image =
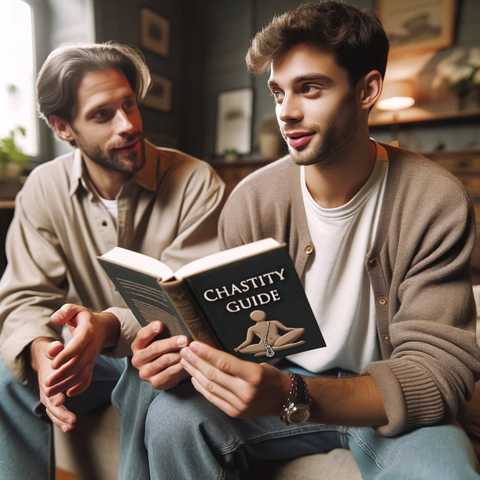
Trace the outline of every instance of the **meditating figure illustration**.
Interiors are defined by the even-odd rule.
[[[254,356],[262,356],[273,357],[277,351],[295,347],[305,343],[304,341],[295,341],[305,332],[305,328],[293,328],[287,327],[277,320],[266,321],[266,313],[261,310],[255,310],[249,316],[256,324],[248,329],[246,340],[240,345],[233,350],[245,354],[254,354]],[[259,343],[251,344],[256,336],[260,338]],[[288,333],[281,335],[278,330],[282,330]]]

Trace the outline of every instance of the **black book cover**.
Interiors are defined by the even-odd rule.
[[[210,270],[193,275],[184,279],[216,336],[223,349],[244,360],[262,362],[269,358],[277,358],[325,346],[324,340],[286,247],[283,245],[278,248]]]

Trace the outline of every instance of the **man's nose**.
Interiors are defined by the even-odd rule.
[[[295,121],[297,122],[303,120],[303,112],[301,106],[301,102],[294,96],[285,95],[285,96],[282,102],[279,106],[280,109],[279,114],[279,119],[284,122]]]
[[[132,133],[134,130],[134,126],[128,114],[124,110],[119,110],[116,115],[115,119],[116,123],[115,127],[116,129],[116,133],[119,135],[126,133]]]

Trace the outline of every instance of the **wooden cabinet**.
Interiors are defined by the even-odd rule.
[[[11,200],[0,200],[0,277],[2,276],[7,265],[7,261],[4,247],[7,233],[10,224],[13,218],[14,211],[14,207],[15,203],[13,199]]]
[[[480,204],[480,148],[438,151],[424,153],[424,155],[443,167],[459,178],[476,203]],[[477,220],[480,224],[480,216]]]
[[[477,225],[477,239],[475,248],[472,257],[472,270],[473,280],[475,284],[480,284],[480,148],[473,148],[471,149],[437,151],[424,153],[425,155],[458,177],[465,186],[474,201],[474,206]]]
[[[274,160],[259,158],[257,159],[243,159],[232,161],[214,161],[210,162],[211,166],[215,169],[226,185],[226,195],[229,196],[232,191],[239,182],[251,173]]]

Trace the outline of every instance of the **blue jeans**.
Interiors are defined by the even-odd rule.
[[[135,369],[129,364],[113,394],[113,401],[122,416],[122,442],[119,478],[123,480],[139,479],[198,480],[235,479],[248,470],[249,459],[283,460],[339,448],[349,448],[355,457],[363,478],[370,480],[434,479],[439,480],[480,479],[477,460],[467,435],[456,423],[421,428],[393,438],[384,437],[371,428],[354,428],[307,423],[296,426],[286,426],[276,416],[251,419],[233,419],[199,395],[188,381],[169,391],[157,392],[149,384],[140,380]]]
[[[53,437],[53,426],[46,414],[44,406],[40,403],[36,375],[32,375],[26,382],[20,383],[12,376],[0,358],[0,480],[55,480]],[[67,399],[66,403],[67,408],[76,414],[80,415],[110,401],[112,391],[125,368],[126,360],[116,360],[101,356],[94,369],[91,385],[86,391],[79,395]],[[77,422],[82,422],[80,417]]]

